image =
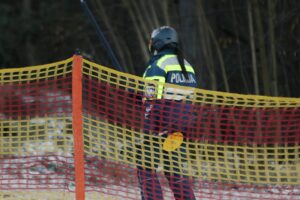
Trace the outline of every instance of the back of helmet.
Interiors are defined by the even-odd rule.
[[[150,43],[149,48],[152,53],[156,50],[157,51],[161,50],[163,47],[169,44],[179,45],[178,44],[178,38],[176,30],[171,27],[167,26],[162,26],[152,31]]]

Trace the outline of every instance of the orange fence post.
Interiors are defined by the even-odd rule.
[[[76,200],[85,200],[85,188],[84,165],[84,156],[83,133],[83,129],[82,106],[82,67],[83,61],[81,55],[73,55],[73,61],[72,84],[72,122],[74,142],[74,156],[75,172]]]

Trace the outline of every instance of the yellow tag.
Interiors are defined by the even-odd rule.
[[[183,134],[180,132],[175,132],[175,133],[168,135],[168,136],[165,140],[163,144],[163,150],[168,151],[173,151],[177,149],[182,144],[183,140]]]

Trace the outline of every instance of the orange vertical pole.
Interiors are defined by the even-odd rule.
[[[73,57],[72,86],[72,122],[74,142],[74,156],[75,172],[76,200],[85,200],[85,188],[84,165],[84,157],[83,128],[82,105],[82,70],[83,60],[80,55],[74,55]]]

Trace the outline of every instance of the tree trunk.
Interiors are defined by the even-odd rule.
[[[252,64],[253,74],[254,88],[255,94],[259,94],[260,93],[259,86],[258,78],[257,65],[256,55],[255,48],[255,42],[254,33],[253,24],[252,9],[252,5],[251,1],[247,1],[248,7],[248,11],[247,9],[248,14],[249,26],[249,30],[250,40],[251,50]]]
[[[265,44],[265,39],[263,27],[263,22],[261,17],[260,10],[258,2],[258,0],[254,0],[256,1],[253,1],[254,5],[255,25],[256,25],[258,37],[257,36],[258,41],[260,66],[262,70],[262,76],[263,90],[263,94],[266,95],[270,95],[270,74],[272,74],[269,69],[270,67],[268,66],[266,53]]]
[[[206,88],[214,90],[217,90],[217,83],[215,69],[214,64],[214,60],[212,57],[212,53],[210,40],[209,36],[208,27],[209,25],[207,21],[203,6],[203,1],[196,1],[196,8],[197,8],[196,12],[198,15],[197,20],[198,18],[198,28],[199,36],[198,36],[200,41],[198,46],[196,47],[201,49],[201,55],[198,56],[198,59],[202,59],[200,61],[202,65],[201,73],[199,74],[203,76],[202,85]],[[210,82],[210,84],[207,83]]]
[[[179,25],[179,30],[178,30],[184,51],[187,56],[187,60],[195,67],[196,74],[199,85],[201,88],[205,88],[208,81],[205,75],[207,73],[205,70],[206,65],[203,56],[204,49],[203,44],[204,46],[203,39],[203,31],[204,27],[203,20],[199,20],[199,17],[204,17],[202,12],[200,15],[202,4],[202,1],[192,0],[179,0],[178,3]],[[195,12],[199,16],[197,17],[194,16]],[[202,27],[199,30],[198,27]]]
[[[272,95],[277,96],[279,95],[278,88],[277,66],[277,62],[275,44],[275,32],[274,28],[275,10],[275,6],[276,2],[273,1],[275,0],[268,0],[268,22],[269,26],[270,42],[270,47],[271,53],[270,58],[271,56],[272,74]]]
[[[123,68],[125,69],[124,70],[128,72],[128,67],[129,65],[130,66],[125,60],[124,52],[122,48],[122,47],[118,41],[118,37],[115,33],[113,28],[110,23],[107,12],[106,11],[101,1],[95,1],[96,6],[95,7],[99,10],[98,14],[99,12],[100,17],[104,23],[104,25],[108,30],[111,41],[112,39],[113,46],[116,48],[112,51],[116,53],[116,57],[120,58],[120,62],[119,60],[121,66],[128,66]],[[116,67],[115,65],[114,67]]]
[[[26,56],[26,58],[28,65],[33,65],[37,64],[35,57],[36,55],[35,50],[35,46],[32,44],[31,35],[28,31],[26,34],[25,32],[25,42],[24,47],[25,45],[25,50],[22,51],[28,52],[30,53],[22,54],[22,55]],[[32,1],[30,0],[23,0],[22,13],[22,21],[26,22],[31,19],[31,17],[32,9],[31,11]]]
[[[250,88],[249,88],[245,73],[245,69],[244,71],[245,66],[242,61],[243,60],[242,57],[241,45],[239,29],[237,21],[237,16],[235,11],[234,8],[233,0],[230,0],[230,4],[233,21],[234,32],[236,36],[237,40],[238,49],[237,49],[239,68],[240,66],[240,74],[242,79],[243,87],[244,85],[244,90],[247,94],[248,93],[250,92]]]

